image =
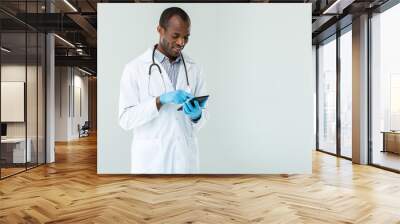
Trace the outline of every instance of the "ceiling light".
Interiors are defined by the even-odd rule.
[[[75,45],[74,45],[65,39],[60,36],[56,34],[54,34],[56,37],[68,45],[74,48],[75,48]]]
[[[69,2],[67,1],[69,0],[64,0],[64,1],[73,11],[78,12],[78,10]]]
[[[354,2],[356,0],[337,0],[326,9],[324,11],[322,14],[339,14],[343,13],[343,10]]]
[[[7,53],[10,53],[12,51],[4,47],[1,47],[1,51],[3,51]]]
[[[92,76],[92,74],[87,71],[82,69],[78,67],[78,71],[79,70],[84,73],[89,75]]]
[[[322,14],[327,14],[328,13],[333,9],[335,9],[333,8],[337,6],[337,5],[340,1],[341,0],[336,0],[335,2],[326,9],[324,11]]]

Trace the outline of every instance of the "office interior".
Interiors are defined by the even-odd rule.
[[[79,139],[90,132],[96,134],[96,48],[96,40],[86,41],[85,31],[67,15],[59,16],[64,12],[70,12],[69,5],[61,1],[33,1],[1,1],[1,58],[1,137],[1,179],[5,178],[41,165],[55,162],[54,147],[55,142],[64,142]],[[83,19],[81,15],[73,15],[79,17],[75,20]]]
[[[1,107],[0,183],[4,186],[14,178],[22,177],[28,178],[34,170],[57,165],[57,155],[64,157],[70,153],[79,153],[81,142],[96,141],[97,119],[96,56],[96,47],[97,3],[159,3],[165,1],[59,0],[1,0],[0,5],[0,40],[1,52],[0,57]],[[207,3],[308,3],[312,4],[312,43],[315,80],[314,108],[315,144],[314,155],[334,157],[337,165],[348,160],[351,164],[348,169],[358,169],[359,165],[369,167],[368,172],[386,172],[393,176],[400,172],[400,65],[397,60],[400,56],[400,33],[398,27],[400,23],[400,3],[396,0],[310,0],[222,1],[196,1]],[[61,151],[70,144],[67,151]],[[95,157],[95,149],[90,156]],[[330,169],[335,170],[335,163]]]

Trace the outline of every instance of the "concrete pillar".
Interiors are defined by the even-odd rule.
[[[352,162],[359,164],[368,164],[368,15],[364,14],[357,18],[353,19],[352,30],[352,55],[352,92],[353,96],[352,105]]]

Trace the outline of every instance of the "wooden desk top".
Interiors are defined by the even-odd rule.
[[[5,139],[1,139],[1,143],[15,143],[13,144],[23,142],[25,141],[25,138],[7,138]],[[29,141],[30,139],[28,138],[27,140]]]
[[[400,134],[400,131],[381,131],[381,133],[385,133],[396,134]]]

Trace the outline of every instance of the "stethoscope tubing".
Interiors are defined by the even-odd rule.
[[[155,51],[157,48],[158,44],[156,44],[153,49],[152,56],[152,63],[149,68],[149,76],[151,76],[152,67],[155,66],[158,68],[160,74],[162,74],[162,72],[160,66],[156,63],[155,62]],[[183,64],[185,72],[186,80],[188,88],[189,86],[190,88],[188,77],[187,69],[186,64],[184,58],[182,54],[180,54]]]

